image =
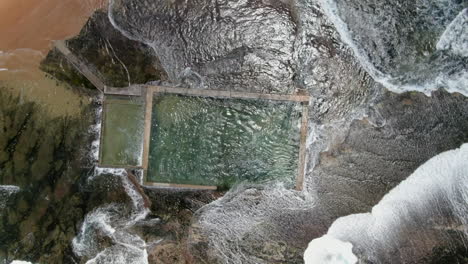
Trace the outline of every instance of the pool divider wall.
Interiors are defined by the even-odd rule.
[[[145,106],[146,104],[145,113],[144,138],[143,149],[143,157],[142,166],[144,170],[144,181],[146,185],[146,178],[148,166],[149,158],[149,150],[150,144],[151,130],[152,112],[153,102],[153,98],[154,94],[151,88],[146,88],[146,95]]]
[[[106,115],[105,112],[106,102],[106,98],[104,95],[103,100],[102,106],[101,123],[99,139],[99,143],[98,160],[98,166],[106,166],[102,164],[103,156],[102,158],[103,152],[103,137],[105,130],[105,119]]]
[[[300,192],[303,188],[306,160],[306,144],[308,128],[308,104],[302,102],[301,128],[300,131],[300,147],[299,151],[298,172],[296,180],[296,190],[300,190]]]

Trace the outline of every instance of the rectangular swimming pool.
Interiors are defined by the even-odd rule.
[[[257,183],[268,181],[280,181],[290,186],[294,185],[298,169],[299,143],[301,120],[301,104],[297,102],[285,101],[281,102],[256,99],[223,99],[165,94],[155,94],[153,100],[149,149],[148,166],[146,176],[146,182],[216,186],[229,187],[236,183],[245,181]]]

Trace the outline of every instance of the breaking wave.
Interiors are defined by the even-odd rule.
[[[137,235],[128,230],[137,222],[144,219],[150,211],[145,207],[143,198],[135,189],[135,188],[128,178],[124,169],[109,169],[97,168],[93,180],[105,174],[105,177],[118,177],[122,182],[124,189],[130,200],[130,204],[124,203],[110,203],[97,208],[87,214],[79,232],[72,242],[74,253],[80,257],[90,259],[85,263],[133,263],[140,264],[148,263],[146,247],[146,242]]]
[[[327,235],[312,241],[307,249],[305,259],[317,259],[320,252],[311,247],[322,244],[327,245],[334,241],[334,245],[328,247],[336,251],[349,253],[349,241],[355,248],[354,252],[362,259],[374,263],[398,263],[399,257],[414,248],[413,254],[418,251],[427,255],[444,240],[448,243],[449,247],[454,247],[454,237],[460,237],[461,241],[468,238],[468,144],[464,144],[460,148],[442,153],[434,157],[418,168],[413,174],[391,191],[368,213],[351,215],[337,219],[329,229]],[[422,257],[414,254],[413,259]]]
[[[432,91],[443,88],[450,92],[456,92],[468,95],[467,51],[468,43],[467,37],[468,11],[464,6],[463,2],[450,0],[420,1],[416,3],[401,1],[397,3],[387,4],[383,2],[375,5],[365,3],[341,2],[333,0],[320,0],[324,11],[335,26],[341,38],[354,52],[360,62],[373,78],[390,90],[399,93],[407,91],[420,91],[429,95]]]

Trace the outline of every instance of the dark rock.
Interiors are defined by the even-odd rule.
[[[161,219],[156,225],[140,226],[136,228],[138,233],[148,241],[160,241],[151,245],[148,251],[150,263],[165,263],[169,264],[176,263],[192,263],[193,259],[188,250],[187,242],[194,213],[203,206],[215,200],[223,195],[221,192],[211,191],[179,190],[159,188],[144,188],[146,194],[152,202],[151,210],[152,216]]]
[[[142,84],[152,81],[166,79],[166,75],[160,66],[157,58],[153,55],[153,51],[147,46],[139,42],[131,40],[126,37],[113,27],[109,20],[106,12],[97,10],[82,29],[79,35],[66,41],[68,48],[99,76],[106,85],[116,87],[126,87],[132,84]],[[50,74],[59,80],[63,81],[76,88],[81,87],[93,89],[94,87],[88,80],[74,69],[72,65],[68,63],[63,55],[54,48],[41,63],[41,69]]]

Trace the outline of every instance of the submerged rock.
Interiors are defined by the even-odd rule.
[[[76,226],[83,218],[85,211],[82,194],[78,191],[82,176],[86,174],[86,170],[81,168],[86,161],[79,155],[81,151],[86,152],[87,141],[90,137],[85,133],[92,119],[89,109],[85,110],[82,117],[49,118],[45,110],[33,102],[21,102],[19,98],[11,95],[1,86],[0,91],[0,130],[2,131],[0,139],[0,184],[5,185],[14,185],[19,187],[14,196],[10,196],[5,207],[0,210],[0,258],[5,260],[22,259],[44,263],[64,263],[72,261],[70,242],[76,231]]]

